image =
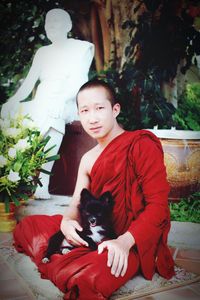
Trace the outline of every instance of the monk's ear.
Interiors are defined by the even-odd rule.
[[[119,115],[121,108],[120,104],[118,103],[116,103],[115,105],[114,103],[113,110],[114,117],[117,117]]]

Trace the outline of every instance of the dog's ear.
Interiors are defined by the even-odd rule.
[[[113,198],[111,193],[108,191],[106,192],[105,192],[101,195],[99,200],[103,202],[103,204],[104,202],[106,206],[113,206],[114,204]]]
[[[81,198],[80,196],[80,201],[82,205],[86,204],[88,201],[89,200],[91,199],[92,195],[89,191],[89,189],[88,191],[85,187],[81,192],[81,196],[80,194]]]

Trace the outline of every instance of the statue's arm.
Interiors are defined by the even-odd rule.
[[[89,42],[89,46],[85,54],[85,59],[84,59],[86,66],[86,67],[88,71],[92,63],[94,56],[95,48],[94,44],[90,43]]]
[[[12,97],[7,100],[10,101],[14,101],[19,102],[26,99],[29,96],[33,89],[36,83],[39,78],[42,58],[42,53],[41,49],[38,49],[34,57],[32,64],[26,77],[17,91]]]
[[[79,70],[77,75],[76,70],[74,74],[71,74],[71,80],[73,80],[72,85],[71,83],[70,88],[68,86],[68,99],[66,100],[69,100],[75,97],[80,87],[87,81],[88,81],[88,76],[89,70],[91,66],[92,62],[94,58],[94,53],[95,49],[94,44],[88,42],[89,45],[84,52],[83,55],[81,62],[80,66],[79,64]]]
[[[83,57],[82,62],[82,74],[88,74],[89,70],[93,60],[94,56],[95,49],[94,44],[88,42],[89,45],[86,50]]]

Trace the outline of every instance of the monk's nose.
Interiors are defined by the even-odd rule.
[[[98,122],[98,119],[95,113],[90,113],[89,117],[89,121],[92,125],[93,124]]]

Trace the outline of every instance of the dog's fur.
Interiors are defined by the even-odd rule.
[[[105,239],[111,239],[115,238],[114,230],[112,224],[112,211],[114,203],[112,196],[110,192],[106,192],[101,195],[98,199],[93,196],[87,189],[83,189],[81,193],[80,202],[78,207],[80,218],[80,224],[84,231],[77,231],[80,237],[86,241],[92,250],[96,250],[98,243]],[[65,254],[74,248],[74,246],[68,243],[63,234],[62,231],[58,231],[50,238],[45,256],[42,260],[43,264],[49,262],[52,254],[59,253]]]

